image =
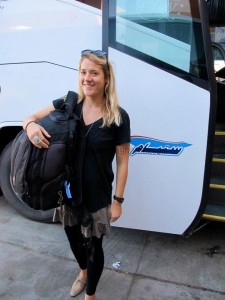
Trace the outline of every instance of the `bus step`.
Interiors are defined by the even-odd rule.
[[[214,141],[214,153],[220,154],[224,154],[225,152],[225,125],[220,123],[219,122],[216,126],[215,136]]]
[[[216,189],[224,189],[225,191],[225,178],[216,177],[212,177],[214,178],[211,178],[210,183],[210,187]]]
[[[220,154],[220,155],[217,154],[213,156],[212,165],[212,169],[211,174],[212,178],[219,177],[225,178],[225,155]]]
[[[225,132],[216,132],[215,135],[214,141],[214,145],[213,150],[214,154],[225,154]]]
[[[222,205],[208,204],[206,207],[205,211],[202,217],[204,219],[216,221],[220,221],[225,222],[225,205]]]
[[[225,132],[225,126],[224,122],[218,123],[220,122],[217,122],[216,127],[216,132]]]
[[[211,180],[210,184],[209,195],[208,204],[225,205],[225,179],[221,179],[216,178],[212,179]]]

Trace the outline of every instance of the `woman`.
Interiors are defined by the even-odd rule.
[[[87,209],[91,213],[93,220],[93,225],[88,227],[80,226],[77,221],[77,217],[75,212],[71,206],[65,204],[62,209],[55,209],[54,221],[61,221],[64,225],[65,231],[69,241],[73,253],[80,267],[80,272],[72,286],[70,293],[71,296],[75,296],[82,292],[86,286],[85,300],[92,299],[96,299],[95,294],[97,285],[101,276],[104,265],[104,255],[102,246],[103,236],[110,232],[110,223],[118,220],[122,213],[122,205],[125,186],[127,178],[130,141],[130,124],[129,117],[125,110],[118,106],[118,102],[115,87],[115,80],[112,67],[108,60],[105,52],[98,50],[84,50],[81,54],[81,58],[79,66],[79,98],[78,103],[75,108],[75,112],[80,118],[83,130],[83,137],[85,140],[85,146],[82,164],[82,201]],[[52,105],[26,118],[23,125],[31,142],[36,146],[40,148],[47,148],[49,144],[49,135],[44,128],[34,122],[46,115],[57,106],[60,99],[54,101]],[[116,181],[114,194],[112,202],[112,184],[114,176],[112,168],[112,161],[116,154]],[[91,242],[88,247],[83,244],[83,237],[91,238]]]

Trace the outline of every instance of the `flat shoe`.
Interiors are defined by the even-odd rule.
[[[74,282],[71,289],[70,294],[70,296],[74,297],[81,293],[84,289],[86,285],[86,281],[80,279],[79,276],[78,276]]]

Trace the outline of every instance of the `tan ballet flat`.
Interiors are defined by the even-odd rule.
[[[71,289],[70,294],[71,297],[74,297],[81,293],[85,288],[86,284],[86,281],[83,280],[79,278],[79,275],[74,282]]]

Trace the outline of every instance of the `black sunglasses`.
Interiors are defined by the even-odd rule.
[[[86,54],[93,54],[97,56],[98,57],[103,57],[107,58],[107,53],[101,50],[97,50],[85,49],[87,50],[83,50],[81,53],[81,57],[82,56]]]

